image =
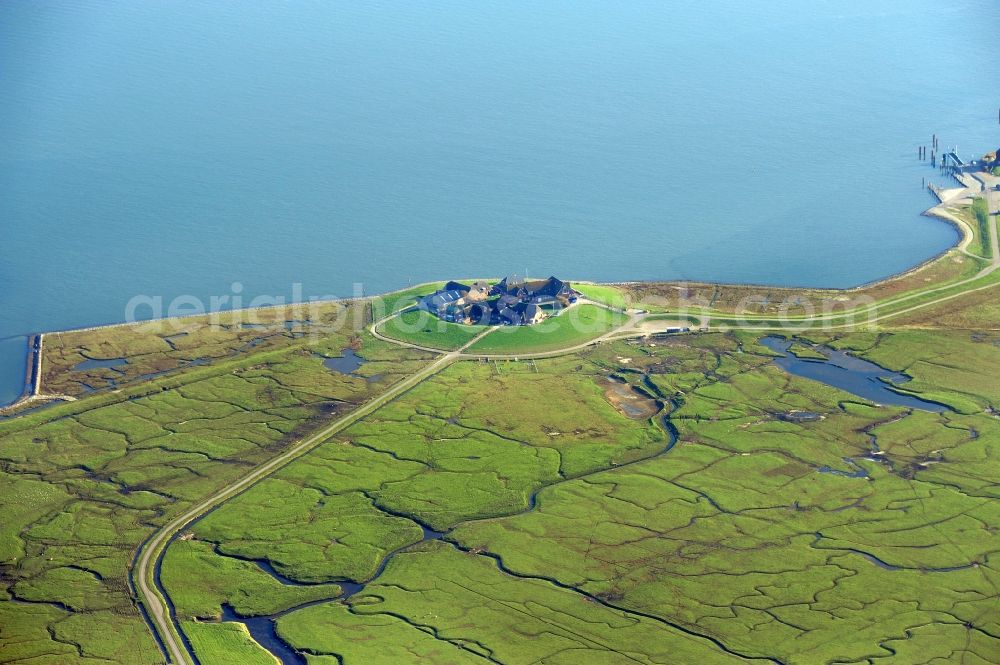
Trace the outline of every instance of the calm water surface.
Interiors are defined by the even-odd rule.
[[[935,132],[965,155],[997,147],[997,93],[978,61],[964,63],[958,54],[994,41],[1000,13],[996,0],[900,0],[644,2],[341,2],[255,3],[147,0],[143,2],[4,0],[0,13],[0,337],[120,320],[132,295],[228,294],[237,280],[246,296],[287,294],[300,281],[306,295],[349,295],[357,281],[370,293],[434,278],[515,271],[596,279],[697,279],[847,287],[896,272],[941,251],[955,240],[950,227],[917,215],[931,203],[919,180],[936,172],[915,163],[916,146]],[[22,388],[24,341],[0,339],[0,402],[11,401]]]
[[[894,391],[892,387],[910,382],[911,378],[906,374],[889,370],[871,362],[852,356],[845,352],[826,347],[814,347],[826,360],[799,358],[789,352],[792,341],[783,337],[768,336],[761,339],[760,343],[773,351],[785,354],[772,362],[789,373],[827,384],[881,405],[894,405],[934,412],[942,412],[949,409],[943,404],[926,401],[914,396]]]

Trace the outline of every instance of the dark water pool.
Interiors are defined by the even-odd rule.
[[[323,363],[325,367],[335,372],[343,374],[352,374],[358,370],[366,361],[361,357],[357,355],[353,349],[347,348],[342,350],[342,356],[329,358],[324,358]]]
[[[774,363],[789,373],[818,381],[851,393],[881,405],[894,405],[935,412],[947,411],[946,406],[894,391],[891,387],[911,380],[907,375],[889,370],[870,362],[827,347],[817,347],[817,351],[826,356],[826,360],[798,358],[787,352],[793,341],[780,337],[768,336],[760,339],[761,345],[784,355],[774,359]]]
[[[127,358],[99,359],[93,359],[89,358],[72,367],[72,371],[83,371],[102,368],[114,368],[127,364]]]

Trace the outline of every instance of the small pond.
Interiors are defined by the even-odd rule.
[[[775,336],[761,338],[760,343],[767,348],[784,355],[773,360],[775,364],[791,374],[815,380],[851,393],[881,405],[893,405],[934,412],[941,412],[947,410],[946,406],[894,391],[891,387],[911,380],[907,375],[889,370],[870,362],[828,347],[816,347],[817,351],[826,356],[826,360],[798,358],[787,352],[792,344],[791,340]]]
[[[116,368],[124,365],[128,362],[126,358],[98,359],[87,358],[73,367],[71,371],[84,371],[103,368]]]
[[[335,372],[342,374],[353,374],[366,362],[365,359],[357,355],[353,349],[349,348],[342,349],[342,356],[329,358],[323,356],[323,363],[325,367]]]

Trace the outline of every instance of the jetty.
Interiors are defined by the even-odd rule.
[[[41,380],[42,349],[43,334],[37,334],[32,336],[29,346],[29,352],[27,378],[27,393],[29,396],[39,394],[40,390]]]
[[[48,402],[56,400],[67,401],[75,401],[75,397],[68,395],[45,395],[41,393],[42,362],[43,352],[43,334],[39,333],[29,337],[27,367],[25,377],[25,386],[21,397],[9,405],[0,407],[0,418],[19,411],[28,404],[34,402]]]
[[[43,334],[32,334],[28,340],[28,355],[27,359],[24,386],[21,396],[14,402],[4,407],[0,407],[0,415],[17,409],[26,403],[34,400],[40,391],[41,375],[42,342]]]

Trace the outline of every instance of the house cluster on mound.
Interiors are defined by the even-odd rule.
[[[996,149],[998,150],[988,153],[982,157],[982,161],[985,167],[1000,168],[1000,148]]]
[[[569,284],[554,277],[542,280],[526,280],[510,276],[493,285],[480,280],[468,285],[453,281],[447,283],[444,288],[421,299],[418,307],[445,321],[464,324],[499,325],[528,325],[540,322],[549,315],[575,302],[580,295]]]

